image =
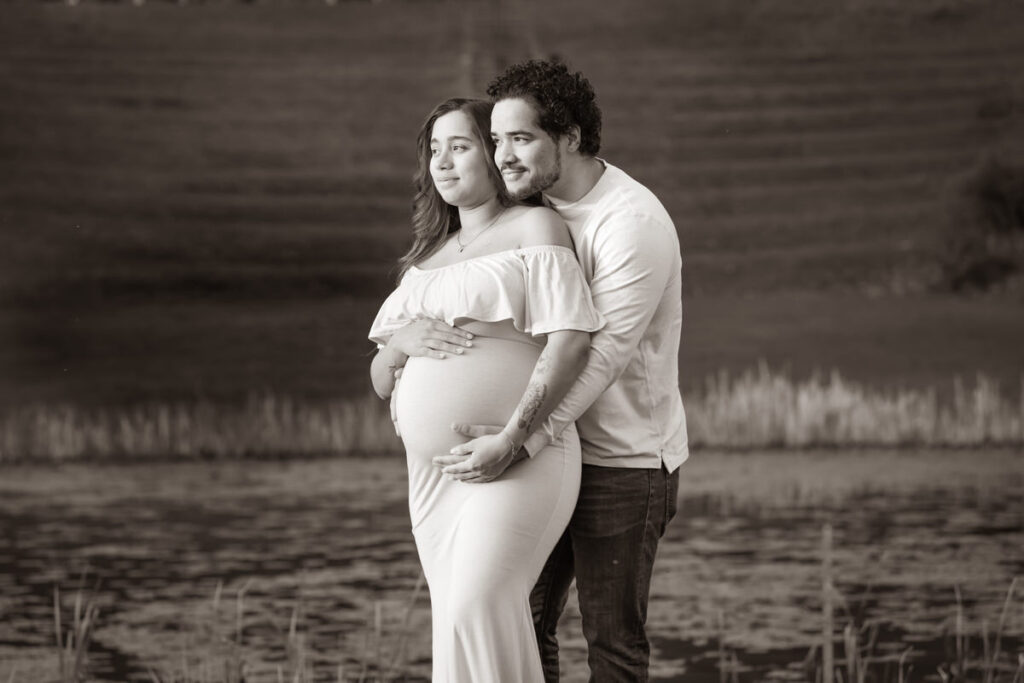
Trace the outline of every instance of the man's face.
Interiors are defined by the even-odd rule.
[[[494,106],[491,117],[491,134],[495,144],[495,162],[501,173],[508,193],[515,199],[523,199],[537,192],[549,189],[561,178],[561,152],[559,144],[540,128],[537,121],[537,112],[531,104],[520,98],[499,100]]]

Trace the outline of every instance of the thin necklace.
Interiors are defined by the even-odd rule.
[[[504,211],[503,210],[498,212],[492,220],[470,240],[465,244],[463,244],[460,238],[463,229],[461,229],[455,233],[457,242],[459,246],[458,252],[461,253],[485,232],[496,224],[499,218],[503,215]]]

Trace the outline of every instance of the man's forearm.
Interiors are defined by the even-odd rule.
[[[613,362],[615,357],[605,345],[596,342],[591,348],[587,362],[577,379],[565,396],[550,413],[544,423],[537,428],[523,445],[532,456],[559,437],[562,431],[580,417],[620,375],[626,363]]]
[[[589,350],[589,334],[569,331],[550,334],[548,343],[537,362],[526,390],[515,412],[504,430],[514,446],[520,446],[550,414],[574,385],[577,376],[583,367]]]

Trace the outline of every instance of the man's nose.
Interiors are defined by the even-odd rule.
[[[499,142],[496,146],[495,157],[499,166],[503,163],[507,163],[515,159],[512,145],[505,142]]]

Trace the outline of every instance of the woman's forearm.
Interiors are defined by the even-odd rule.
[[[385,399],[389,398],[394,390],[395,382],[395,371],[404,366],[408,358],[406,355],[388,346],[378,350],[371,362],[371,381],[375,392],[380,398]]]
[[[536,364],[526,390],[504,432],[514,445],[518,449],[532,432],[546,419],[572,387],[587,361],[590,345],[590,333],[567,330],[549,333],[547,343]]]

